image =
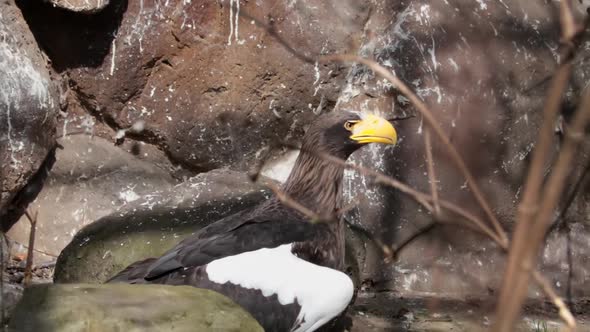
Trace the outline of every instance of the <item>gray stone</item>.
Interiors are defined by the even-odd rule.
[[[38,213],[35,248],[43,252],[57,256],[79,230],[86,225],[100,218],[126,209],[129,204],[137,200],[148,199],[157,200],[163,192],[170,190],[178,182],[170,176],[168,169],[140,159],[136,156],[123,150],[102,138],[83,135],[75,135],[60,139],[59,143],[62,147],[56,151],[56,161],[48,175],[44,185],[37,197],[29,206],[29,211]],[[12,251],[13,255],[27,255],[26,247],[29,239],[30,223],[23,215],[17,224],[13,226],[7,234],[13,242]],[[55,259],[37,251],[34,256],[36,263]],[[139,144],[137,154],[144,155],[143,144]]]
[[[246,332],[263,331],[259,324],[243,309],[225,296],[212,291],[185,286],[143,285],[127,285],[119,284],[97,285],[72,284],[68,285],[50,285],[36,286],[26,289],[22,300],[18,305],[10,322],[9,331],[28,332],[120,331],[235,331]]]
[[[19,9],[12,0],[0,2],[0,220],[8,211],[11,203],[17,194],[35,174],[54,145],[56,118],[59,107],[59,96],[57,88],[50,76],[45,58],[39,49]]]
[[[252,183],[245,174],[231,171],[217,170],[198,175],[169,190],[145,196],[129,204],[125,211],[117,212],[102,218],[82,229],[59,256],[55,272],[55,282],[68,283],[74,282],[95,283],[103,282],[135,261],[160,255],[187,236],[214,221],[248,207],[252,206],[268,196],[268,192],[260,185]]]

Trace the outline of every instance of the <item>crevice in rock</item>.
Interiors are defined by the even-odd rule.
[[[87,15],[55,7],[50,2],[20,0],[15,3],[20,8],[27,23],[40,47],[47,53],[55,70],[60,73],[66,70],[81,67],[89,67],[94,68],[100,66],[109,52],[113,40],[120,25],[128,4],[127,0],[117,1],[112,2],[97,14]]]

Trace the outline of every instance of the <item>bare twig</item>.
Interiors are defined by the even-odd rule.
[[[425,226],[421,228],[415,233],[400,243],[396,245],[396,246],[393,250],[394,257],[397,258],[399,254],[403,249],[414,241],[421,236],[431,231],[441,224],[434,222],[430,222]]]
[[[550,282],[537,271],[533,271],[532,275],[536,282],[540,285],[542,289],[548,296],[556,306],[558,308],[558,312],[560,316],[564,321],[569,328],[568,330],[571,331],[575,330],[576,324],[575,319],[565,303],[557,294],[551,285]]]
[[[330,222],[334,220],[334,216],[330,215],[323,216],[311,210],[300,203],[287,194],[286,192],[282,190],[277,186],[271,183],[267,183],[266,185],[276,196],[282,203],[291,208],[301,213],[305,216],[310,219],[311,222]]]
[[[424,132],[424,138],[427,161],[428,175],[431,189],[431,193],[433,201],[434,209],[436,215],[440,215],[441,211],[440,206],[438,199],[438,193],[436,180],[436,176],[434,168],[434,164],[433,160],[431,139],[430,135],[430,131],[427,127]]]
[[[33,248],[33,251],[41,254],[55,258],[56,258],[60,255],[57,254],[54,254],[46,251],[35,248]],[[13,239],[10,239],[11,244],[12,243],[17,244],[23,248],[28,250],[29,248],[29,246],[22,243]]]
[[[559,228],[561,224],[566,225],[565,218],[568,210],[571,206],[575,198],[579,192],[586,178],[590,173],[590,159],[587,164],[583,170],[582,170],[581,174],[575,183],[564,204],[558,215],[552,225],[550,229],[547,233],[551,233],[554,229]]]
[[[417,116],[414,114],[408,114],[410,115],[396,116],[395,116],[387,118],[387,121],[394,122],[410,119],[414,118]]]
[[[34,246],[36,226],[37,222],[38,212],[39,211],[35,212],[33,218],[28,211],[29,210],[25,210],[25,215],[30,223],[29,246],[28,250],[25,270],[24,275],[24,279],[23,283],[25,287],[30,286],[32,279],[33,252]]]
[[[368,238],[373,244],[381,250],[383,254],[386,261],[390,261],[393,257],[394,253],[391,248],[387,245],[380,239],[371,232],[364,228],[349,221],[348,219],[344,218],[344,221],[348,224],[350,228],[362,234]]]

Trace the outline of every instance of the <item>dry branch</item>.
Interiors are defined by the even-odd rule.
[[[25,287],[30,286],[32,279],[32,273],[34,245],[36,228],[38,213],[39,212],[35,212],[34,216],[31,216],[27,209],[25,211],[25,215],[30,222],[30,226],[29,243],[26,264],[24,275],[24,279],[23,283]]]
[[[430,135],[430,131],[427,127],[424,132],[424,138],[427,161],[427,166],[432,198],[435,212],[438,216],[441,213],[440,206],[438,199],[438,193],[436,180],[436,176],[434,168],[434,164],[433,160],[431,139]]]

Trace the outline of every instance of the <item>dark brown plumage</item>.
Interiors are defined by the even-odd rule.
[[[255,207],[220,220],[204,228],[181,242],[162,256],[135,263],[112,278],[110,282],[182,284],[213,289],[230,297],[247,309],[267,331],[288,331],[299,325],[301,331],[311,331],[320,326],[310,327],[304,324],[305,317],[313,317],[312,313],[302,314],[304,310],[298,297],[290,303],[280,303],[281,290],[275,290],[276,296],[267,294],[251,287],[241,288],[238,281],[220,283],[212,282],[214,276],[209,275],[208,265],[214,261],[266,248],[277,248],[284,245],[290,245],[292,254],[307,262],[341,271],[344,266],[344,229],[339,213],[341,206],[341,191],[344,169],[326,160],[313,152],[326,153],[345,160],[363,144],[374,142],[395,143],[395,130],[384,120],[376,117],[362,118],[359,114],[351,112],[340,112],[321,116],[306,132],[300,153],[289,177],[281,189],[290,197],[311,210],[323,216],[330,214],[335,216],[333,223],[310,223],[304,215],[281,203],[279,199],[273,197]],[[316,325],[322,323],[321,318]]]

